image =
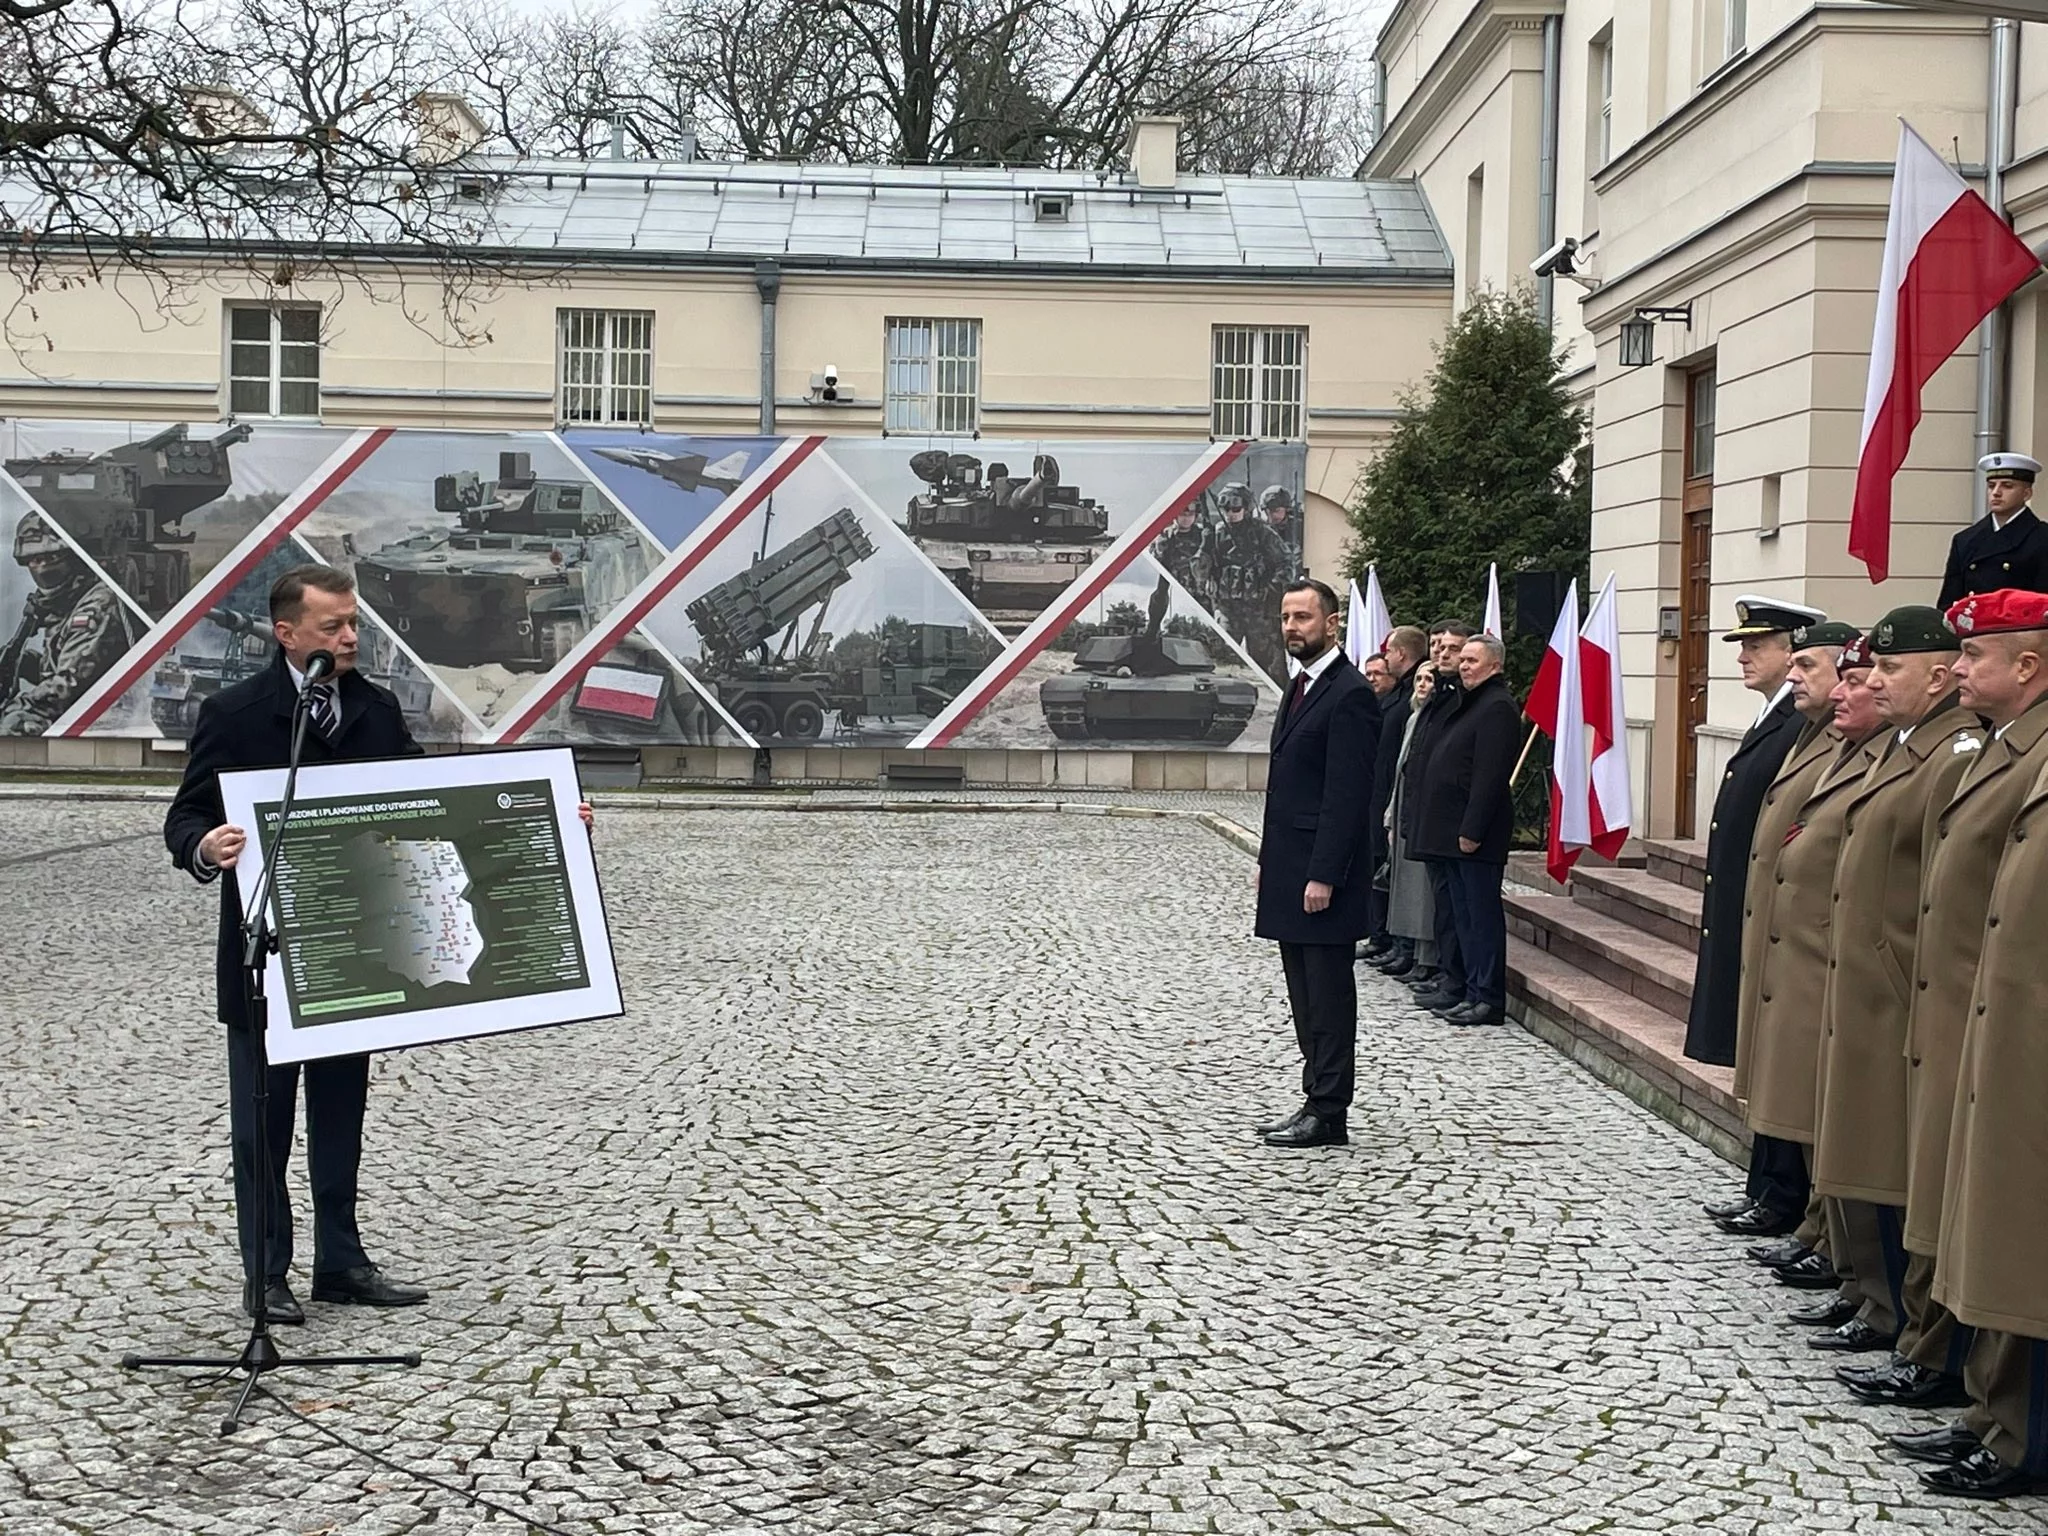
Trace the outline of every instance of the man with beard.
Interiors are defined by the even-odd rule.
[[[0,653],[0,735],[41,735],[135,643],[124,605],[111,589],[98,579],[39,513],[28,512],[17,523],[12,556],[29,574],[36,587],[25,603],[19,627]]]
[[[1302,1066],[1302,1104],[1293,1114],[1259,1129],[1267,1145],[1290,1148],[1345,1144],[1355,1076],[1356,996],[1353,949],[1368,927],[1371,868],[1367,860],[1366,822],[1380,727],[1379,703],[1337,643],[1340,604],[1333,590],[1319,581],[1289,585],[1281,600],[1280,627],[1293,668],[1292,683],[1274,728],[1259,856],[1256,934],[1279,944]]]

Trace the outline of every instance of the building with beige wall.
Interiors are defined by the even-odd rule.
[[[1721,765],[1756,712],[1719,635],[1742,591],[1790,596],[1863,624],[1897,603],[1933,600],[1949,538],[1980,513],[1976,456],[1996,446],[2041,452],[2048,442],[2044,304],[2036,284],[2009,305],[2010,355],[1979,403],[1977,346],[1967,344],[1928,387],[1925,416],[1897,485],[1891,580],[1874,588],[1846,547],[1889,188],[1901,116],[1985,189],[1987,149],[2000,122],[1998,56],[2015,105],[1995,196],[2034,248],[2048,247],[2048,25],[1996,27],[1985,6],[1902,7],[1835,0],[1401,0],[1378,44],[1389,116],[1367,173],[1421,179],[1444,226],[1458,289],[1532,281],[1546,195],[1556,208],[1555,237],[1576,239],[1577,280],[1550,280],[1556,322],[1593,415],[1593,579],[1617,572],[1639,809],[1653,834],[1701,833]],[[1654,348],[1647,365],[1623,365],[1622,327],[1650,318]],[[1543,130],[1546,100],[1556,101],[1554,155]]]

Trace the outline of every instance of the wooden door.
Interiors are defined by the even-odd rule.
[[[1707,719],[1710,644],[1712,629],[1712,500],[1714,461],[1715,377],[1712,368],[1692,374],[1687,382],[1680,595],[1680,674],[1681,710],[1675,827],[1679,838],[1695,837],[1695,808],[1698,796],[1698,732]]]

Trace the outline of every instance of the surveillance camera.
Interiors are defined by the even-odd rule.
[[[823,377],[826,387],[836,387],[839,377],[836,365],[828,363],[823,370]]]
[[[1579,249],[1579,242],[1575,237],[1566,236],[1539,256],[1531,265],[1531,272],[1538,277],[1556,276],[1571,277],[1576,275],[1576,256]]]

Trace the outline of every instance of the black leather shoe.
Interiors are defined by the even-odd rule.
[[[1483,1026],[1500,1024],[1504,1018],[1503,1014],[1483,1004],[1469,1001],[1461,1007],[1444,1015],[1446,1022],[1458,1026]]]
[[[1263,1136],[1275,1134],[1289,1129],[1310,1113],[1305,1104],[1286,1117],[1257,1127],[1257,1134]]]
[[[1405,984],[1413,991],[1420,993],[1435,990],[1443,990],[1443,974],[1440,969],[1418,967],[1415,971],[1403,979]]]
[[[1701,1208],[1706,1215],[1716,1220],[1734,1216],[1748,1209],[1757,1202],[1753,1198],[1745,1194],[1737,1199],[1716,1203],[1703,1203]]]
[[[1828,1257],[1816,1252],[1810,1254],[1793,1264],[1778,1268],[1772,1272],[1781,1284],[1800,1289],[1834,1289],[1840,1285],[1841,1279]]]
[[[1887,1442],[1902,1454],[1913,1459],[1944,1465],[1954,1465],[1982,1449],[1982,1441],[1960,1422],[1945,1425],[1933,1430],[1891,1433],[1885,1437]]]
[[[1803,1213],[1782,1211],[1759,1202],[1745,1212],[1716,1221],[1723,1231],[1740,1236],[1773,1238],[1786,1235],[1796,1230],[1803,1218]]]
[[[1417,965],[1412,957],[1398,956],[1376,965],[1376,969],[1389,978],[1398,979],[1408,978],[1416,973]]]
[[[1883,1333],[1859,1318],[1853,1318],[1835,1328],[1812,1335],[1806,1341],[1808,1347],[1835,1352],[1862,1353],[1881,1349],[1888,1350],[1896,1340],[1896,1335]]]
[[[1815,1250],[1794,1238],[1786,1238],[1771,1243],[1750,1246],[1746,1251],[1748,1257],[1767,1268],[1780,1268],[1799,1261]]]
[[[1980,1448],[1954,1464],[1921,1474],[1922,1484],[1933,1492],[1980,1499],[2001,1499],[2031,1492],[2038,1484],[2038,1480],[2026,1472],[2006,1466],[1990,1450]]]
[[[1812,1307],[1798,1309],[1787,1314],[1784,1320],[1790,1325],[1821,1328],[1834,1328],[1854,1318],[1859,1310],[1859,1304],[1851,1298],[1838,1294],[1823,1303]]]
[[[1340,1117],[1322,1117],[1305,1112],[1296,1122],[1284,1130],[1266,1135],[1264,1139],[1266,1145],[1282,1148],[1309,1148],[1329,1145],[1340,1146],[1349,1144],[1345,1121]]]
[[[277,1280],[266,1287],[263,1299],[268,1322],[281,1325],[302,1325],[306,1322],[303,1309],[286,1282]],[[254,1318],[256,1300],[254,1283],[245,1283],[242,1307],[248,1316]]]
[[[1358,944],[1354,953],[1357,960],[1370,962],[1387,956],[1393,949],[1392,943],[1386,939],[1373,938]]]
[[[1867,1384],[1851,1381],[1845,1383],[1859,1399],[1873,1404],[1914,1407],[1964,1407],[1970,1400],[1960,1376],[1925,1367],[1909,1360],[1899,1360],[1887,1374]]]
[[[1465,1000],[1461,994],[1430,990],[1417,993],[1413,1000],[1415,1006],[1432,1012],[1462,1005]]]
[[[1460,997],[1454,999],[1448,997],[1442,1002],[1428,1006],[1428,1011],[1448,1021],[1452,1015],[1461,1011],[1470,1006],[1468,1000]]]
[[[310,1296],[315,1301],[383,1307],[419,1306],[428,1300],[429,1292],[423,1288],[392,1281],[375,1264],[327,1274],[314,1274]]]
[[[1835,1378],[1855,1390],[1890,1378],[1905,1362],[1902,1356],[1892,1353],[1882,1360],[1874,1363],[1860,1364],[1846,1364],[1835,1367]]]

